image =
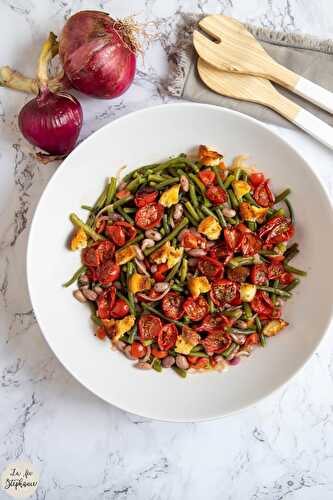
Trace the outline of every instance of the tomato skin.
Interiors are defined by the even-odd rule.
[[[101,264],[101,265],[98,270],[98,274],[99,280],[102,285],[107,285],[114,281],[115,281],[119,278],[121,269],[119,265],[115,264],[112,260],[108,260]]]
[[[292,283],[294,281],[294,277],[292,273],[287,272],[283,272],[280,276],[279,279],[280,283],[284,285],[288,285]]]
[[[104,327],[98,327],[96,331],[96,335],[99,339],[104,340],[106,336],[106,333]]]
[[[272,262],[268,267],[268,279],[271,280],[275,280],[279,278],[284,272],[284,268],[282,264],[279,262]]]
[[[232,343],[232,339],[230,335],[223,333],[210,333],[202,342],[205,349],[208,354],[213,353],[221,353],[228,349]]]
[[[196,369],[202,369],[207,368],[209,364],[209,360],[207,358],[201,357],[200,358],[196,358],[196,363],[192,363],[191,366]]]
[[[114,255],[115,251],[115,244],[107,240],[105,240],[95,244],[95,247],[98,253],[100,263],[104,262],[106,260],[112,259]]]
[[[127,197],[131,195],[130,191],[129,191],[125,189],[124,190],[118,191],[116,194],[116,198],[121,199]]]
[[[107,226],[105,231],[108,237],[112,239],[115,244],[119,246],[123,246],[124,245],[126,241],[126,237],[125,232],[122,227],[116,226],[114,223],[113,225],[109,225]]]
[[[235,228],[225,228],[223,232],[226,244],[229,249],[229,250],[233,252],[238,250],[241,244],[242,240],[242,233],[241,233]]]
[[[250,305],[253,311],[258,314],[259,318],[263,320],[272,319],[272,318],[277,319],[281,316],[281,308],[275,308],[268,294],[264,292],[258,291],[255,296]]]
[[[259,335],[257,333],[253,333],[253,334],[248,335],[245,342],[244,346],[255,345],[259,343]]]
[[[147,351],[146,347],[139,342],[136,341],[132,343],[131,348],[131,355],[136,358],[140,358],[144,357]]]
[[[145,206],[155,201],[158,196],[158,191],[156,191],[152,188],[145,188],[143,189],[138,191],[136,194],[134,201],[135,205],[140,208]]]
[[[209,308],[207,301],[201,295],[195,299],[192,297],[188,297],[184,303],[183,307],[187,316],[193,321],[200,321],[208,314]]]
[[[200,332],[217,333],[223,332],[225,327],[231,325],[232,321],[221,313],[214,313],[212,314],[207,314],[203,320],[200,326],[196,327],[196,331]]]
[[[275,216],[270,220],[266,224],[262,226],[258,232],[258,236],[262,239],[265,240],[266,244],[272,245],[287,241],[293,237],[295,231],[294,227],[291,223],[286,217],[282,216]]]
[[[162,329],[162,323],[160,319],[156,316],[152,314],[145,314],[140,317],[138,323],[139,335],[142,340],[149,340],[153,339],[158,336],[159,333]]]
[[[198,264],[198,268],[200,272],[204,275],[210,280],[217,278],[221,278],[223,276],[224,268],[223,264],[222,264],[217,260],[210,257],[201,257],[199,260]]]
[[[212,247],[209,252],[210,257],[216,260],[224,260],[224,264],[228,264],[227,263],[226,259],[232,256],[233,252],[229,249],[225,241],[224,241]]]
[[[162,282],[165,281],[165,274],[164,274],[168,269],[168,267],[166,263],[162,264],[159,264],[157,270],[153,275],[153,279],[158,282]]]
[[[243,256],[247,257],[248,256],[252,256],[256,254],[260,250],[262,245],[260,240],[255,234],[245,233],[244,233],[241,240],[241,249]]]
[[[110,309],[109,302],[104,294],[100,294],[97,299],[98,315],[100,319],[109,319],[110,315]]]
[[[235,230],[236,229],[242,233],[252,233],[252,231],[243,223],[241,222],[235,226]]]
[[[202,236],[198,234],[194,234],[192,231],[188,230],[184,232],[181,242],[181,244],[184,248],[189,249],[202,248],[206,248],[206,243],[207,243],[206,239]]]
[[[226,202],[228,198],[226,193],[224,189],[219,186],[216,186],[212,185],[210,186],[209,186],[205,193],[205,195],[212,203],[217,204],[222,204]]]
[[[162,302],[162,308],[163,312],[167,317],[171,319],[176,320],[180,319],[184,315],[183,304],[183,297],[177,292],[167,292],[169,293],[163,297]]]
[[[127,315],[129,311],[129,307],[127,303],[122,299],[117,299],[112,309],[111,310],[110,314],[112,318],[122,318]]]
[[[222,307],[227,303],[231,303],[237,296],[237,287],[235,283],[230,280],[226,279],[222,279],[215,281],[212,285],[210,293],[211,298],[215,305]]]
[[[253,186],[256,187],[263,183],[265,179],[264,176],[264,174],[260,172],[255,172],[250,175],[250,181]]]
[[[155,347],[152,347],[151,350],[152,355],[157,358],[159,359],[163,359],[168,356],[168,352],[163,350],[161,350]]]
[[[256,264],[251,267],[250,279],[253,284],[258,285],[263,285],[267,284],[268,280],[268,274],[267,276],[268,271],[267,264],[265,263],[259,263],[261,264]]]
[[[148,293],[144,295],[149,295],[147,296],[154,299],[157,298],[160,294],[161,293],[157,292],[152,288],[153,289],[150,289]],[[136,296],[137,299],[141,302],[149,303],[150,301],[141,296],[143,295],[139,293],[137,293]]]
[[[95,222],[95,229],[98,234],[104,233],[103,232],[104,230],[106,225],[106,221],[98,218]]]
[[[155,227],[159,225],[163,216],[164,212],[164,207],[160,204],[156,202],[153,202],[142,207],[138,209],[135,215],[135,221],[136,225],[142,229],[150,229]]]
[[[208,169],[210,168],[199,171],[198,176],[204,185],[207,186],[214,184],[215,182],[216,177],[214,172],[210,169]]]
[[[270,180],[265,180],[265,181],[257,186],[253,195],[253,197],[258,205],[259,205],[266,208],[270,206],[274,201],[274,197],[270,189],[268,184]]]
[[[82,253],[82,259],[84,264],[90,267],[97,267],[100,265],[101,259],[100,261],[100,256],[96,248],[97,247],[92,246],[84,249]]]
[[[158,345],[161,351],[168,351],[168,350],[173,348],[176,343],[177,339],[178,333],[177,327],[172,323],[168,323],[163,326],[158,335],[158,340],[157,338]]]

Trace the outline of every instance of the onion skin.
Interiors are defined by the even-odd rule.
[[[130,44],[115,26],[115,21],[106,13],[95,11],[81,11],[69,18],[64,27],[60,37],[59,50],[65,73],[74,87],[85,94],[99,98],[108,99],[118,97],[126,91],[134,79],[136,67],[136,55]]]
[[[27,103],[21,110],[18,119],[19,127],[24,137],[31,143],[36,146],[53,155],[67,155],[74,147],[79,135],[81,129],[83,117],[81,105],[73,96],[65,93],[53,93],[46,88],[40,91],[38,96]]]

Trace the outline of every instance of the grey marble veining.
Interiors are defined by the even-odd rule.
[[[98,499],[133,500],[200,500],[206,498],[236,500],[329,500],[333,498],[333,352],[329,334],[303,370],[285,387],[264,401],[238,415],[211,423],[193,424],[172,424],[153,422],[127,414],[102,402],[77,383],[54,357],[39,331],[28,296],[25,274],[25,255],[29,226],[37,201],[57,166],[36,163],[29,146],[20,136],[17,126],[17,112],[29,97],[1,88],[0,97],[0,354],[0,472],[10,462],[18,458],[30,460],[41,473],[40,486],[32,498],[36,500],[94,500]],[[333,37],[332,0],[105,0],[95,1],[63,0],[0,0],[0,65],[9,64],[32,75],[40,44],[50,29],[59,33],[65,19],[79,9],[104,9],[119,17],[138,12],[141,19],[159,21],[160,38],[146,53],[144,64],[140,61],[135,83],[126,94],[111,102],[82,98],[85,117],[81,140],[114,118],[143,107],[171,101],[166,92],[166,81],[175,35],[183,12],[222,12],[262,26],[287,31],[307,32],[323,37]],[[309,158],[333,196],[332,154],[313,140],[296,131],[279,130],[282,134]],[[0,498],[8,498],[1,491]]]

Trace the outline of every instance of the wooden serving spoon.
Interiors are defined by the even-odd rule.
[[[193,35],[194,46],[199,56],[210,64],[218,69],[225,71],[262,77],[274,81],[329,112],[333,114],[333,93],[312,82],[281,65],[271,58],[252,34],[245,28],[243,24],[232,18],[221,15],[211,15],[204,18],[198,23],[200,28],[209,35],[218,41],[214,42],[195,29]]]
[[[199,75],[203,82],[212,90],[222,95],[237,99],[258,103],[266,106],[274,110],[305,131],[333,150],[333,128],[278,92],[274,86],[266,79],[249,75],[232,73],[219,70],[212,66],[199,57],[197,65]]]

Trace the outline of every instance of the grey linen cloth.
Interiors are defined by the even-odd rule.
[[[176,43],[170,58],[174,67],[169,79],[168,90],[171,95],[193,101],[217,105],[242,112],[267,123],[293,128],[295,126],[275,112],[259,104],[241,101],[220,95],[211,90],[201,81],[196,68],[197,56],[192,44],[192,36],[193,30],[203,15],[189,14],[184,14],[181,22],[178,26]],[[260,41],[267,52],[278,62],[291,70],[333,92],[333,40],[321,40],[308,35],[302,35],[294,33],[287,33],[274,31],[245,24],[246,28]],[[325,111],[287,90],[277,85],[277,89],[284,95],[329,124],[333,127],[333,116]]]

